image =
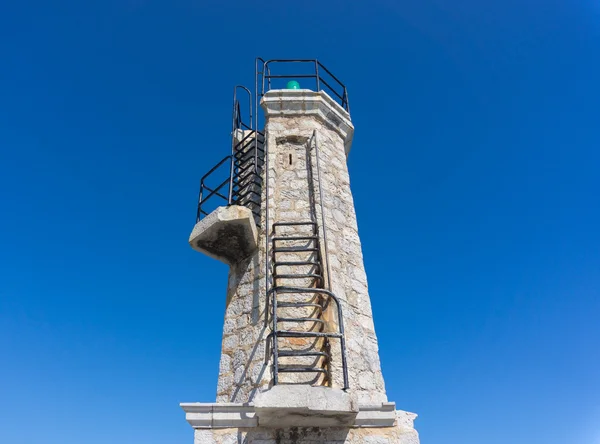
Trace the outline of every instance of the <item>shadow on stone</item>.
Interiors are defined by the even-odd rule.
[[[242,206],[233,205],[228,207],[219,207],[196,224],[189,238],[189,242],[193,249],[225,263],[229,265],[233,265],[250,256],[257,249],[257,231],[253,215],[250,209]]]

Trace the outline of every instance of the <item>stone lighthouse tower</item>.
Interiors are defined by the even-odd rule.
[[[187,420],[195,430],[195,444],[387,443],[418,444],[418,435],[413,426],[414,414],[400,411],[386,397],[346,159],[351,147],[354,129],[349,112],[348,96],[345,86],[317,60],[256,60],[254,94],[244,86],[234,88],[231,152],[202,178],[196,224],[188,241],[194,249],[230,265],[228,281],[220,368],[215,403],[182,403]]]

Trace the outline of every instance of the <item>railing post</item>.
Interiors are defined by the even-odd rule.
[[[278,361],[279,357],[278,342],[278,331],[277,300],[277,290],[273,287],[272,295],[273,319],[273,332],[272,330],[273,338],[273,384],[278,386],[278,380],[279,366]]]
[[[197,224],[200,220],[201,216],[201,208],[203,193],[203,181],[201,181],[199,195],[198,199],[197,214],[196,222]]]
[[[317,92],[320,91],[320,85],[319,68],[319,64],[318,60],[315,59],[314,63],[315,65],[316,84],[317,88]]]
[[[228,205],[232,205],[233,193],[233,187],[234,167],[234,162],[235,156],[231,154],[230,159],[230,171],[229,186],[228,201]]]
[[[350,114],[350,112],[348,96],[346,87],[344,85],[344,98],[346,111]]]

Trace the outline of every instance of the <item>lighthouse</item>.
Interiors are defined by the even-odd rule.
[[[417,415],[398,409],[386,396],[347,164],[354,133],[346,86],[318,60],[257,60],[253,90],[240,85],[234,88],[230,150],[201,180],[196,222],[188,241],[193,249],[229,265],[220,365],[215,403],[181,403],[188,422],[195,429],[195,444],[290,443],[388,443],[415,444],[420,441],[412,423]]]

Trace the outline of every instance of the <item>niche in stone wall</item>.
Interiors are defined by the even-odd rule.
[[[278,167],[284,170],[289,170],[306,169],[306,149],[308,138],[304,136],[290,135],[291,136],[280,137],[276,139],[278,158]]]

